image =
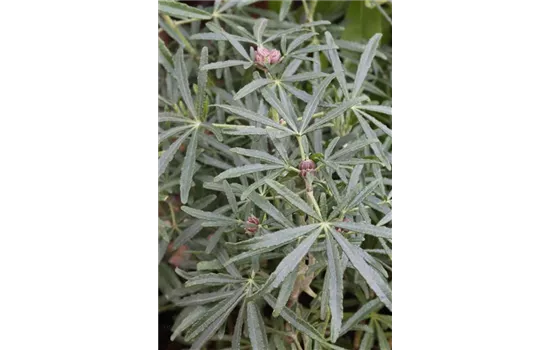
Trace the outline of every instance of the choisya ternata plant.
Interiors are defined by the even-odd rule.
[[[280,20],[278,14],[252,9],[237,1],[215,2],[214,7],[201,9],[170,1],[159,1],[159,32],[169,34],[159,41],[159,268],[160,310],[180,309],[172,327],[172,337],[193,349],[213,348],[254,349],[343,349],[389,348],[388,336],[391,332],[391,197],[391,48],[379,45],[380,33],[362,43],[336,39],[342,28],[324,20]]]

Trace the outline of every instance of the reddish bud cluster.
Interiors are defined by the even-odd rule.
[[[245,225],[245,233],[250,234],[252,234],[256,232],[260,223],[258,217],[257,219],[254,215],[250,215],[252,216],[249,216]]]
[[[264,47],[260,47],[256,50],[255,55],[255,61],[258,65],[263,66],[267,64],[275,64],[279,62],[281,57],[281,55],[279,51],[275,49],[271,50]]]
[[[299,166],[300,174],[303,178],[304,177],[308,174],[306,173],[314,172],[316,167],[316,165],[314,161],[310,159],[308,159],[300,162]]]
[[[172,252],[174,252],[170,257],[168,262],[175,267],[176,267],[180,266],[180,264],[189,259],[189,254],[185,252],[190,249],[187,245],[183,245],[178,248],[175,252],[174,251],[172,243],[170,243],[168,247],[168,251]]]

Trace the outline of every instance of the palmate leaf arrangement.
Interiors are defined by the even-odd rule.
[[[171,1],[159,1],[159,27],[172,39],[159,41],[159,273],[159,309],[182,309],[174,323],[172,337],[193,349],[209,348],[256,349],[351,349],[358,343],[361,349],[390,349],[388,337],[391,333],[391,217],[391,48],[379,46],[380,33],[361,43],[334,39],[343,28],[327,21],[293,15],[287,0],[279,13],[253,8],[241,1],[216,1],[212,8],[198,8]]]

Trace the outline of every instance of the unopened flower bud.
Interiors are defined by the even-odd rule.
[[[281,57],[279,50],[273,49],[271,50],[264,47],[260,47],[256,50],[255,55],[255,61],[258,65],[263,66],[267,64],[275,64],[279,62]]]
[[[300,173],[301,176],[304,177],[308,174],[306,173],[314,172],[316,165],[314,161],[310,159],[306,159],[306,160],[301,161],[299,165]]]
[[[189,254],[185,252],[190,248],[186,245],[182,245],[177,249],[175,253],[173,253],[169,260],[169,264],[170,264],[176,267],[180,266],[184,261],[189,259]],[[172,248],[171,245],[170,248]]]
[[[245,233],[250,234],[252,234],[256,232],[258,228],[259,223],[260,223],[258,218],[257,218],[253,215],[252,215],[248,217],[248,218],[245,225]]]

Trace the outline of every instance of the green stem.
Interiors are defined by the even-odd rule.
[[[197,55],[197,51],[196,50],[187,39],[179,30],[176,25],[168,15],[162,15],[162,16],[164,20],[174,31],[182,41],[185,45],[185,49],[191,54],[193,55]]]
[[[308,19],[309,22],[313,22],[314,19],[314,15],[317,4],[317,0],[311,0],[311,6],[309,14]]]
[[[304,148],[302,144],[302,136],[300,135],[298,135],[297,138],[301,155],[302,160],[306,160],[307,158],[307,156],[305,154]]]

